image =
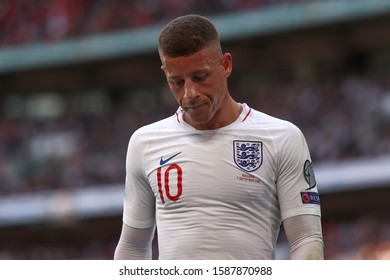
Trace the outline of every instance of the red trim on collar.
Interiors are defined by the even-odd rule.
[[[249,115],[251,111],[251,107],[248,112],[242,121],[243,122],[246,120]]]
[[[175,113],[178,123],[180,123],[180,121],[179,117],[178,112]]]

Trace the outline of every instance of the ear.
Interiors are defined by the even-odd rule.
[[[165,66],[165,58],[161,51],[159,51],[159,54],[162,65],[161,64],[161,69],[165,74],[166,70],[164,64]]]
[[[232,55],[229,53],[224,53],[221,58],[221,66],[223,67],[224,75],[225,77],[229,77],[232,71]]]

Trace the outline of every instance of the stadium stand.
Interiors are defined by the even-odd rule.
[[[54,1],[42,0],[32,2],[25,0],[5,0],[0,3],[0,46],[27,44],[44,41],[49,42],[90,35],[143,27],[166,22],[173,17],[194,12],[213,15],[247,10],[275,5],[287,4],[293,2],[308,2],[313,0],[298,0],[293,1],[287,0],[236,0],[232,1],[224,0],[211,1],[203,0],[172,1],[168,0],[157,1],[153,0],[113,0],[109,1],[103,0],[58,0]]]
[[[64,1],[32,1],[17,0],[0,2],[0,247],[0,259],[110,259],[120,233],[125,154],[130,135],[136,128],[171,114],[177,107],[164,82],[157,55],[151,46],[140,47],[130,53],[113,52],[100,57],[98,52],[84,60],[79,57],[86,52],[78,52],[69,59],[64,52],[32,60],[9,58],[48,49],[53,44],[61,50],[73,50],[96,35],[110,48],[109,40],[114,42],[124,34],[134,35],[139,30],[145,36],[176,15],[191,12],[213,15],[223,28],[227,23],[240,21],[245,14],[261,18],[273,13],[310,10],[312,4],[330,8],[336,2],[340,9],[351,1],[290,1],[286,0],[240,1],[106,1],[100,0]],[[336,19],[328,19],[325,11],[313,19],[311,14],[294,28],[270,26],[242,37],[223,32],[226,49],[233,53],[235,67],[231,82],[232,95],[260,110],[296,123],[306,135],[316,169],[322,197],[326,259],[390,259],[390,218],[388,212],[390,180],[387,174],[390,163],[390,1],[368,1],[355,1],[354,9]],[[278,253],[280,258],[287,258],[282,231]],[[144,44],[155,44],[154,36]],[[368,174],[362,178],[355,174]],[[359,10],[359,3],[365,6]]]

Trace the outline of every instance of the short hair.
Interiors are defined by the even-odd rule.
[[[219,35],[213,23],[208,19],[206,17],[194,14],[182,16],[173,20],[166,25],[160,34],[159,39],[159,51],[163,54],[172,57],[174,57],[190,55],[214,43],[220,44]]]

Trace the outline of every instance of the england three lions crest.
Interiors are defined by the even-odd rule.
[[[263,146],[262,142],[258,141],[252,141],[236,140],[233,141],[234,151],[234,160],[237,166],[247,172],[252,172],[258,169],[261,165],[263,161],[263,152],[262,150]]]

